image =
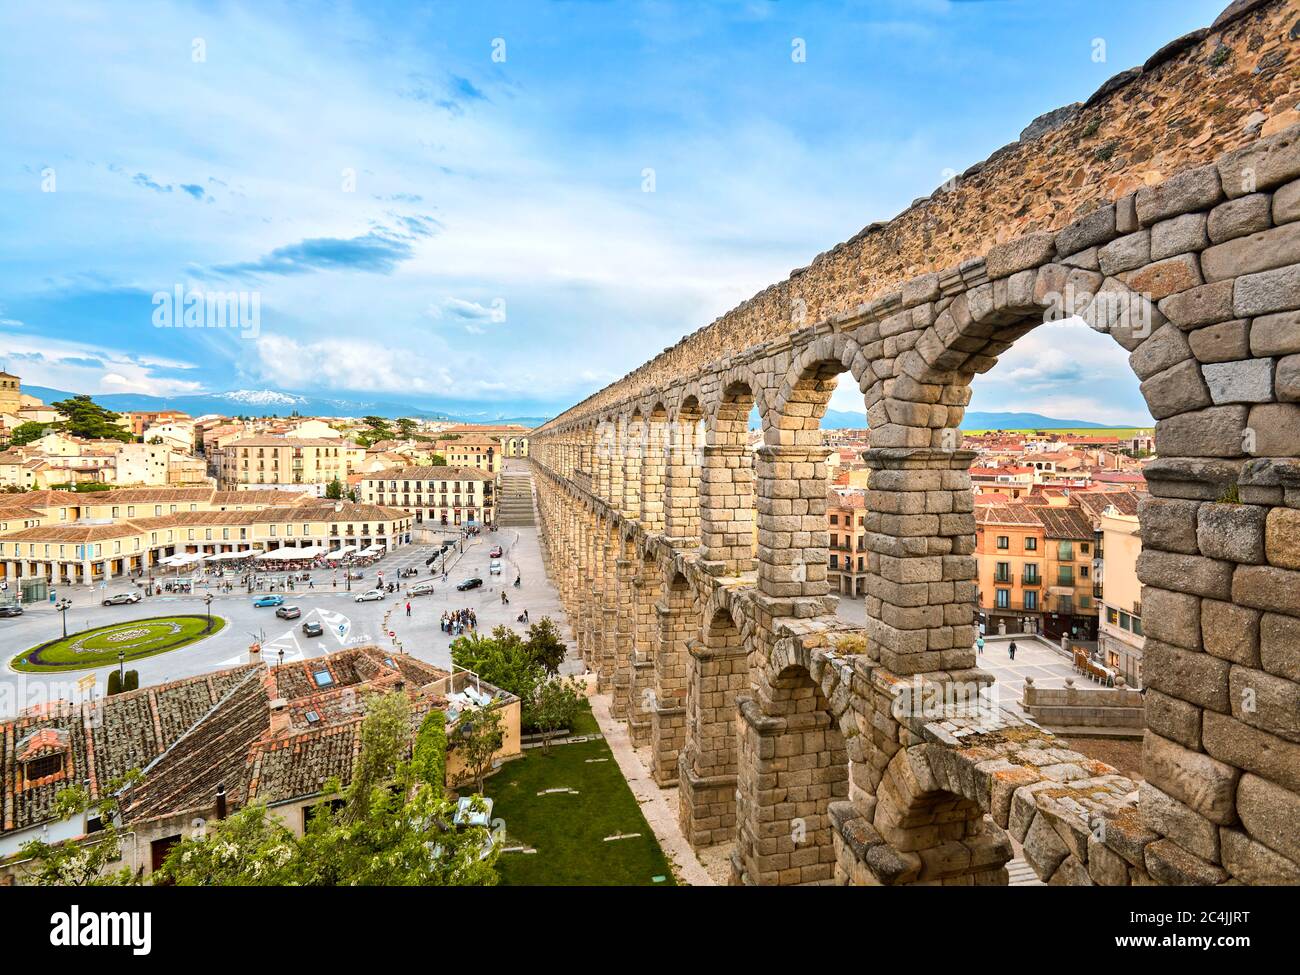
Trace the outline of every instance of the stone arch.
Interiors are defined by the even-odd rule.
[[[701,453],[700,529],[701,543],[701,566],[708,574],[733,576],[752,571],[755,566],[754,487],[753,459],[748,446],[748,421],[751,410],[757,406],[766,424],[765,397],[752,372],[747,369],[731,369],[720,377],[716,398],[709,405],[706,416],[705,444]]]
[[[655,687],[651,734],[652,772],[659,785],[669,785],[677,782],[680,753],[685,743],[686,729],[686,704],[689,652],[688,647],[694,636],[693,629],[695,594],[686,576],[670,564],[662,564],[661,569],[663,582],[661,599],[655,604],[656,638],[654,667]]]
[[[701,404],[698,384],[690,384],[682,393],[671,412],[668,427],[666,464],[665,469],[664,530],[668,543],[678,548],[691,548],[698,544],[700,536],[701,475],[703,458],[704,426],[704,410]]]
[[[771,413],[773,418],[771,426],[765,430],[765,442],[772,444],[820,445],[820,421],[825,412],[838,378],[844,372],[850,373],[861,390],[869,387],[875,380],[867,356],[857,341],[848,333],[841,332],[826,335],[806,346],[795,358],[774,398]]]

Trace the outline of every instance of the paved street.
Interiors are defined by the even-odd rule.
[[[253,598],[242,590],[230,595],[213,592],[212,612],[228,620],[223,632],[189,647],[133,662],[142,686],[172,680],[247,662],[249,644],[260,639],[267,663],[298,660],[364,644],[392,645],[391,629],[403,651],[441,667],[450,666],[449,639],[438,627],[444,610],[470,608],[477,614],[481,632],[503,623],[524,631],[515,618],[527,607],[532,623],[550,614],[571,646],[572,639],[542,565],[535,528],[503,529],[467,540],[464,553],[449,564],[447,582],[429,574],[423,563],[437,548],[426,545],[403,546],[365,570],[365,577],[348,592],[340,571],[335,589],[329,569],[313,572],[316,588],[285,593],[285,604],[301,607],[303,617],[290,621],[276,618],[274,608],[253,609]],[[44,675],[18,674],[7,663],[16,653],[62,634],[59,614],[48,604],[29,607],[22,618],[0,619],[0,718],[27,706],[75,696],[75,682],[92,670]],[[60,592],[74,601],[67,620],[69,632],[120,621],[170,614],[204,612],[204,589],[195,594],[147,597],[138,604],[110,607],[100,605],[104,595],[135,588],[121,583],[106,591],[78,589]],[[404,590],[379,602],[355,603],[358,592],[375,586],[380,571],[386,581],[409,583],[437,579],[435,594],[411,598],[411,617],[406,617]],[[505,549],[502,575],[490,576],[488,552],[498,543]],[[326,632],[321,638],[304,638],[300,627],[308,620],[321,620]],[[460,594],[455,584],[472,575],[484,579],[484,588]],[[421,569],[420,577],[399,581],[398,572],[411,564]],[[102,692],[112,666],[94,670]],[[582,671],[581,665],[570,661],[565,671]],[[522,577],[519,590],[511,586],[517,574]],[[506,591],[509,605],[501,604],[501,591]]]

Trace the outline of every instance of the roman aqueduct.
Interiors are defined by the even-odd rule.
[[[1040,876],[1054,884],[1300,884],[1300,272],[1300,3],[1237,0],[1210,27],[1176,40],[1081,103],[1041,117],[1014,142],[885,224],[874,224],[536,431],[531,446],[545,554],[582,653],[638,744],[650,744],[656,780],[679,787],[682,827],[697,847],[731,844],[734,883],[1004,884],[1013,835]],[[969,464],[957,431],[974,382],[1023,334],[1074,313],[1124,346],[1158,428],[1142,510],[1146,720],[1141,786],[988,704],[975,654],[975,530]],[[837,619],[827,583],[826,458],[818,423],[838,377],[861,388],[870,422],[866,627]],[[745,432],[752,407],[762,416],[762,446],[751,452]]]

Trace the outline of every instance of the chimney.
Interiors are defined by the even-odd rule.
[[[285,699],[280,696],[270,701],[270,733],[273,738],[284,734],[289,730],[291,716]]]
[[[227,799],[224,784],[219,784],[216,792],[215,815],[218,820],[225,820],[227,813]]]

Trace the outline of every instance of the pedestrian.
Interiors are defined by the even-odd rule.
[[[1011,641],[1008,647],[1009,656],[1012,661],[1014,661],[1017,647],[1014,641]]]
[[[976,643],[977,649],[977,654],[982,655],[984,647],[984,639],[981,634],[977,639]]]
[[[411,616],[411,604],[408,599],[405,607],[406,611],[406,616],[409,617]]]

